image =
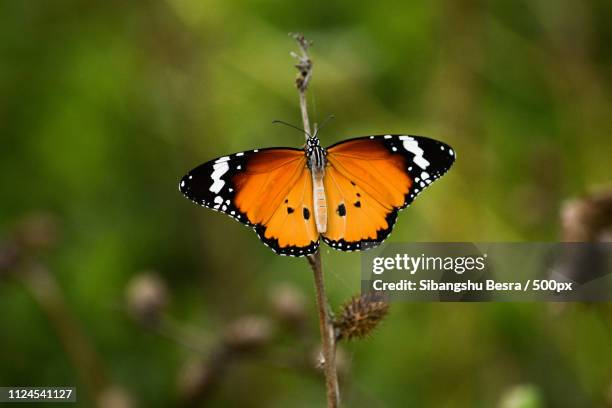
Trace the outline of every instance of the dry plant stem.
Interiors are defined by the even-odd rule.
[[[322,341],[323,367],[326,381],[327,399],[327,407],[338,407],[340,399],[336,365],[335,358],[335,339],[333,323],[327,298],[325,291],[323,273],[320,252],[318,250],[315,254],[307,256],[308,261],[313,271],[316,294],[320,330]],[[308,115],[306,92],[311,78],[312,68],[312,63],[308,54],[308,49],[310,44],[300,33],[293,36],[298,43],[300,50],[300,54],[292,54],[298,61],[296,67],[299,72],[296,80],[296,84],[299,94],[300,107],[304,129],[307,133],[306,137],[311,134],[310,122]]]
[[[22,281],[45,313],[54,327],[58,337],[87,391],[93,400],[97,400],[108,385],[104,368],[100,358],[79,324],[70,311],[61,291],[53,275],[41,264],[30,261],[25,264],[21,273]]]
[[[330,314],[330,310],[325,291],[320,252],[318,251],[314,254],[308,256],[308,261],[312,268],[314,276],[320,330],[322,341],[323,367],[325,376],[327,393],[327,403],[328,407],[335,407],[339,406],[339,389],[336,364],[335,359],[335,337],[333,323]]]

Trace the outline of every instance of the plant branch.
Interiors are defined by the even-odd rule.
[[[327,406],[334,408],[339,406],[340,399],[335,356],[335,339],[333,321],[325,290],[323,273],[320,253],[318,249],[315,254],[309,255],[307,259],[313,271],[316,294],[320,331],[322,342],[322,364],[325,376],[327,395]],[[308,53],[311,42],[307,40],[300,34],[293,34],[294,39],[298,42],[300,52],[291,54],[299,61],[295,66],[298,70],[298,75],[296,79],[296,85],[299,95],[300,107],[304,129],[307,133],[306,137],[312,134],[308,114],[306,93],[312,74],[312,62]]]
[[[306,138],[312,134],[310,124],[307,107],[306,93],[312,74],[312,62],[309,56],[308,50],[311,44],[302,34],[292,34],[292,35],[299,45],[300,50],[299,54],[292,51],[291,55],[299,61],[295,66],[298,70],[298,75],[296,79],[296,86],[298,90],[299,96],[300,107],[304,130],[306,131]]]

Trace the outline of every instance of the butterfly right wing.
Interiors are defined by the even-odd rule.
[[[391,233],[399,211],[409,205],[419,193],[448,171],[455,159],[455,152],[450,146],[442,142],[421,136],[399,135],[383,135],[356,138],[342,141],[328,148],[328,164],[325,176],[325,189],[328,200],[328,221],[327,230],[323,235],[323,240],[335,249],[346,251],[360,250],[381,244]]]
[[[301,256],[315,252],[318,247],[318,234],[312,215],[312,183],[303,150],[288,148],[268,148],[237,153],[210,161],[195,168],[182,178],[179,185],[180,191],[188,198],[197,204],[225,213],[242,223],[255,229],[260,239],[275,252],[282,255]]]

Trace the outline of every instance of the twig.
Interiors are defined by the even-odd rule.
[[[119,388],[110,383],[103,361],[79,321],[72,312],[66,301],[66,297],[54,274],[41,262],[37,260],[40,254],[55,248],[59,228],[54,218],[46,214],[31,214],[18,224],[10,234],[12,238],[0,245],[0,276],[4,273],[22,284],[25,289],[37,303],[55,331],[57,337],[79,378],[95,406],[105,407],[105,398],[114,393],[115,397],[129,399]]]
[[[318,249],[315,254],[308,256],[308,261],[313,271],[319,319],[320,332],[322,340],[322,353],[323,359],[322,363],[326,380],[327,402],[328,407],[338,407],[340,399],[335,356],[335,339],[333,321],[325,290],[320,251]],[[306,137],[312,134],[308,114],[306,93],[312,74],[312,62],[307,52],[311,43],[300,34],[292,34],[299,46],[300,53],[291,53],[299,61],[295,66],[299,71],[296,80],[296,85],[299,95],[300,106],[304,129],[307,133]]]
[[[108,380],[101,360],[95,349],[70,311],[61,291],[54,277],[43,264],[32,261],[26,261],[20,273],[21,280],[44,312],[55,329],[57,335],[66,352],[92,399],[98,402],[108,386]]]

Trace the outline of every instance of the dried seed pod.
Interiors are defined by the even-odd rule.
[[[573,242],[592,242],[597,241],[604,242],[608,240],[612,230],[612,191],[608,190],[589,196],[568,201],[563,206],[561,211],[562,237],[564,241]]]
[[[303,321],[307,318],[306,305],[306,300],[302,291],[297,287],[288,283],[283,283],[274,286],[270,291],[270,302],[275,315],[277,315],[282,321],[290,323],[298,323]]]
[[[260,347],[268,343],[271,339],[274,331],[272,322],[268,318],[256,316],[244,316],[233,322],[228,325],[225,330],[223,339],[226,346],[235,351],[245,351]]]
[[[200,358],[192,358],[185,362],[179,372],[177,383],[179,393],[184,400],[191,401],[201,398],[209,393],[215,386],[218,382],[220,378],[223,366],[216,364],[209,364],[209,362]]]
[[[341,312],[334,321],[334,326],[337,340],[345,339],[350,340],[354,338],[364,338],[371,334],[378,324],[384,319],[388,312],[389,304],[385,297],[378,293],[374,292],[370,292],[351,298],[348,302],[343,305]]]
[[[102,391],[97,398],[97,406],[103,408],[130,408],[135,406],[135,402],[126,390],[121,387],[117,386],[110,386]]]
[[[168,300],[168,292],[164,281],[156,273],[142,273],[132,278],[128,285],[126,292],[126,300],[129,313],[137,320],[149,324],[156,324],[165,310]]]

